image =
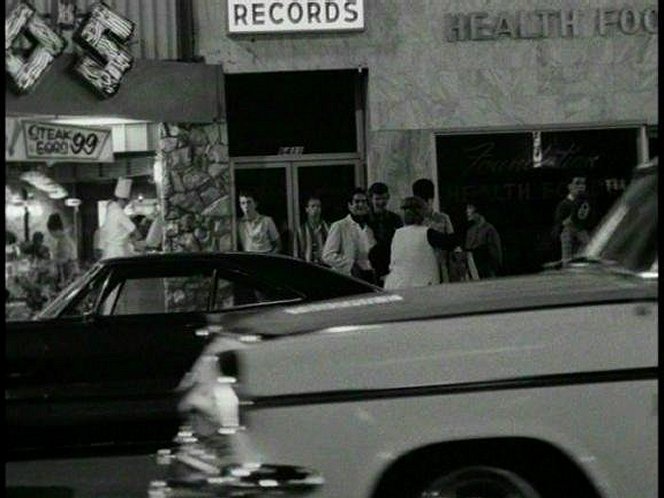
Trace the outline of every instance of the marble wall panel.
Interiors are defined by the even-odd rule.
[[[643,92],[623,92],[614,94],[611,99],[610,104],[610,111],[612,119],[616,120],[623,120],[635,122],[641,122],[654,125],[658,123],[658,102],[659,92],[650,90]]]
[[[369,23],[367,27],[367,33],[370,39],[383,41],[388,45],[405,42],[416,43],[424,43],[429,42],[430,36],[426,29],[421,29],[426,21],[428,14],[427,2],[420,0],[383,0],[379,2],[369,0],[366,4],[365,19],[372,19],[379,15],[380,23]]]
[[[643,67],[637,64],[621,64],[620,68],[616,68],[612,71],[614,80],[613,85],[615,91],[619,93],[635,93],[647,91],[657,87],[657,81],[658,77],[657,73]]]
[[[417,101],[413,102],[409,101],[385,101],[376,103],[374,107],[375,111],[371,113],[370,119],[375,118],[378,123],[393,122],[397,120],[404,121],[404,117],[408,121],[418,120],[421,129],[430,129],[451,127],[456,128],[461,127],[462,123],[459,119],[459,113],[458,108],[462,101],[458,100],[449,100],[447,101],[432,101],[425,104]],[[371,126],[370,130],[374,130],[385,129]]]
[[[454,128],[463,127],[489,127],[522,126],[529,122],[533,117],[534,109],[530,109],[524,101],[500,99],[496,99],[486,96],[482,97],[468,98],[461,101],[453,118],[453,122],[460,124]]]
[[[614,45],[611,39],[598,37],[590,38],[563,40],[559,39],[543,41],[538,44],[538,62],[542,67],[555,66],[562,66],[580,64],[611,64],[614,60]]]
[[[533,124],[538,125],[563,122],[563,115],[561,107],[559,106],[558,99],[555,95],[541,95],[536,98],[536,101],[533,106],[533,109],[536,114]]]
[[[555,9],[580,9],[585,23],[592,22],[597,8],[622,8],[622,4],[613,0],[365,0],[366,30],[359,33],[290,34],[230,37],[226,35],[225,3],[214,0],[196,0],[195,9],[199,52],[210,63],[221,63],[228,73],[368,67],[369,131],[455,127],[486,127],[493,123],[571,125],[590,122],[598,116],[609,115],[621,121],[620,109],[613,109],[614,92],[630,91],[644,97],[657,91],[657,35],[645,34],[628,35],[614,32],[602,38],[591,30],[575,38],[552,38],[541,40],[510,40],[447,42],[443,34],[445,14],[477,11],[514,13],[520,10]],[[649,113],[640,120],[656,120],[656,111],[649,101],[638,106]],[[649,0],[632,0],[629,5],[641,9],[657,4]],[[610,107],[599,111],[596,105],[605,105]],[[555,110],[553,102],[563,106]],[[530,109],[523,107],[529,101]]]
[[[496,100],[511,100],[516,97],[521,96],[529,96],[538,93],[536,90],[537,76],[536,72],[529,68],[517,69],[485,68],[487,69],[474,69],[460,72],[459,77],[459,81],[463,89],[465,89],[464,98],[485,97],[492,98]]]
[[[360,66],[368,68],[368,110],[367,159],[369,181],[385,181],[392,189],[392,209],[398,210],[398,200],[410,194],[411,182],[420,177],[435,178],[435,155],[433,151],[433,131],[539,126],[626,122],[657,123],[657,98],[658,36],[646,34],[626,35],[616,32],[601,38],[588,28],[598,7],[621,8],[623,4],[615,0],[365,0],[366,30],[359,33],[290,34],[228,37],[225,4],[216,0],[195,0],[197,51],[210,63],[221,63],[227,73],[354,68]],[[444,14],[483,11],[493,13],[572,8],[582,10],[584,32],[577,38],[553,38],[541,40],[513,40],[504,38],[490,41],[447,42],[444,31]],[[640,9],[657,4],[649,0],[630,0],[629,4]]]
[[[537,76],[538,93],[542,95],[556,95],[560,96],[585,94],[589,96],[604,95],[612,92],[614,75],[611,64],[593,65],[579,63],[574,65],[546,67],[539,70]]]
[[[614,47],[613,50],[614,53],[613,62],[617,64],[632,63],[642,64],[650,68],[656,69],[658,61],[657,44],[657,37],[649,35],[639,36],[631,36],[619,35],[611,39]]]
[[[564,122],[576,122],[585,123],[606,121],[609,120],[610,114],[609,107],[611,103],[607,95],[595,95],[584,93],[579,94],[567,94],[557,96],[558,105]]]
[[[431,166],[433,161],[432,134],[427,131],[419,130],[415,131],[381,131],[368,133],[368,169],[369,173],[368,182],[370,184],[375,181],[384,181],[390,188],[392,200],[391,205],[392,210],[398,210],[400,199],[412,195],[411,186],[413,181],[422,177],[433,178]]]

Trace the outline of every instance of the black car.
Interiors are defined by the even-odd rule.
[[[381,291],[378,287],[328,269],[285,256],[244,253],[174,253],[110,259],[99,263],[66,289],[32,321],[6,323],[6,377],[5,398],[9,459],[35,455],[35,450],[58,450],[104,444],[119,447],[168,440],[177,426],[174,388],[203,348],[207,336],[199,332],[206,324],[206,313],[243,315],[258,308]]]

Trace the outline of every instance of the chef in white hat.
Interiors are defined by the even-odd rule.
[[[99,244],[102,252],[101,257],[106,258],[128,256],[133,254],[130,238],[136,231],[136,227],[129,217],[125,214],[124,209],[129,201],[132,179],[119,178],[117,182],[114,194],[115,199],[108,203],[104,222],[100,228],[99,239]]]

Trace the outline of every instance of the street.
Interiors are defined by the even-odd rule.
[[[12,498],[122,498],[145,497],[150,480],[158,478],[163,471],[157,464],[154,454],[141,455],[98,457],[11,462],[5,463],[6,481],[6,496]]]

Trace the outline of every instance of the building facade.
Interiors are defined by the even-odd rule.
[[[270,209],[292,227],[298,220],[304,189],[331,189],[301,180],[304,164],[336,165],[337,174],[321,175],[319,184],[335,177],[338,184],[351,184],[354,176],[344,169],[357,164],[357,178],[368,184],[380,180],[390,185],[395,211],[416,178],[427,177],[437,183],[440,206],[462,228],[466,201],[480,199],[487,217],[503,235],[509,274],[529,271],[556,255],[548,235],[555,205],[565,194],[570,174],[586,175],[600,215],[629,179],[632,166],[652,155],[657,139],[658,3],[636,0],[627,3],[602,0],[556,0],[545,2],[494,0],[392,0],[336,1],[330,16],[323,1],[230,1],[198,0],[194,2],[195,52],[208,63],[224,66],[231,161],[238,180],[281,184],[292,200],[288,205],[265,190]],[[283,134],[281,143],[262,144],[259,135],[275,135],[301,121],[300,136]],[[328,22],[335,14],[352,22],[338,30]],[[293,96],[280,90],[280,79],[291,77],[284,85],[301,91]],[[291,103],[281,107],[266,99],[266,93]],[[356,112],[350,119],[338,119],[333,115],[346,112],[348,106]],[[348,105],[332,90],[346,86]],[[338,143],[346,131],[356,135],[347,145]],[[293,109],[321,108],[317,115]],[[358,27],[356,17],[343,9],[363,17],[363,26]],[[313,77],[324,73],[327,87]],[[258,125],[268,114],[273,125]],[[253,116],[254,124],[246,123],[243,114]],[[328,131],[322,123],[338,120]],[[316,142],[327,135],[328,147]],[[317,126],[319,133],[306,133]]]
[[[499,231],[505,249],[505,274],[533,271],[559,255],[550,234],[556,203],[565,196],[571,175],[586,176],[598,218],[629,182],[632,166],[654,155],[657,142],[658,4],[650,1],[556,0],[546,2],[494,0],[270,0],[114,1],[107,5],[137,25],[127,47],[136,61],[114,96],[100,100],[74,80],[67,70],[76,54],[71,36],[91,8],[92,1],[40,0],[33,3],[37,11],[67,40],[67,48],[31,93],[19,96],[6,89],[6,116],[18,119],[51,119],[64,116],[117,117],[141,120],[145,138],[140,155],[120,146],[113,164],[12,163],[10,178],[36,167],[66,186],[71,184],[70,195],[84,199],[80,210],[88,220],[98,220],[97,197],[108,197],[117,176],[132,176],[159,200],[166,222],[164,250],[226,250],[235,246],[234,227],[239,213],[236,191],[248,188],[256,192],[260,212],[274,217],[284,240],[284,252],[293,254],[293,231],[302,220],[304,203],[310,194],[322,197],[324,217],[331,222],[346,215],[346,193],[354,186],[380,181],[389,184],[395,212],[416,178],[429,178],[437,185],[437,206],[449,214],[459,234],[465,230],[465,204],[470,201],[481,205],[483,214]],[[18,199],[14,212],[17,231],[24,227],[27,200]],[[81,226],[80,252],[91,253],[92,233]],[[5,3],[6,16],[18,2]],[[69,213],[64,205],[48,207]]]

